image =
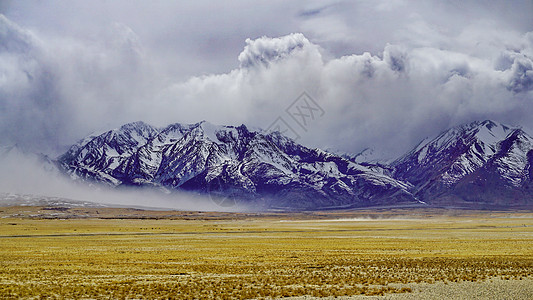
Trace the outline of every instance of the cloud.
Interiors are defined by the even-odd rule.
[[[512,65],[509,69],[509,74],[510,78],[507,87],[510,90],[516,93],[524,92],[528,91],[533,90],[533,63],[532,58],[522,54],[518,54],[520,55],[515,55]]]
[[[475,55],[462,51],[448,50],[431,47],[409,47],[405,45],[388,45],[378,54],[364,53],[345,56],[328,60],[322,54],[320,47],[312,43],[300,33],[277,38],[264,37],[247,41],[247,45],[240,55],[241,67],[227,74],[195,77],[188,81],[171,86],[165,93],[166,99],[174,99],[193,116],[203,115],[219,123],[233,123],[242,122],[266,128],[277,116],[287,116],[285,111],[302,91],[307,91],[316,98],[326,113],[324,117],[302,130],[302,141],[309,145],[338,147],[346,151],[353,151],[368,147],[389,149],[391,155],[397,155],[407,150],[425,136],[435,134],[447,127],[479,119],[492,118],[502,121],[530,126],[531,83],[529,34],[522,35],[511,56],[504,43],[491,54]],[[504,56],[507,64],[501,63]]]
[[[99,41],[89,41],[65,39],[55,39],[44,36],[39,38],[33,31],[22,28],[0,14],[0,39],[3,45],[0,49],[0,135],[5,143],[18,144],[35,150],[52,151],[58,146],[66,144],[95,129],[95,123],[113,123],[107,120],[114,118],[123,121],[129,120],[126,103],[131,100],[138,101],[148,94],[155,85],[151,81],[151,71],[148,61],[143,56],[142,49],[134,33],[123,24],[113,24],[105,35]]]
[[[123,2],[125,14],[112,4],[104,7],[109,11],[105,22],[89,22],[91,16],[101,16],[102,8],[95,7],[61,16],[55,25],[44,17],[56,11],[40,3],[41,17],[29,8],[16,18],[30,25],[21,26],[0,14],[0,137],[3,144],[18,144],[32,149],[55,151],[91,132],[119,126],[125,122],[141,120],[160,126],[175,122],[193,123],[205,119],[218,124],[245,124],[265,128],[281,117],[301,136],[300,142],[311,146],[336,148],[349,152],[357,152],[368,147],[387,150],[391,156],[401,154],[425,137],[457,124],[487,118],[532,128],[533,98],[533,31],[533,24],[527,12],[531,4],[518,2],[509,7],[497,2],[426,2],[413,5],[409,2],[363,1],[354,4],[343,1],[301,3],[297,1],[290,5],[278,3],[250,5],[241,3],[251,14],[238,15],[229,7],[217,7],[222,13],[204,24],[207,1],[196,6],[134,7]],[[312,97],[326,113],[302,129],[286,111],[304,90]],[[173,13],[191,13],[192,24],[174,21]],[[73,33],[65,20],[84,28]],[[71,21],[77,17],[84,21]]]
[[[207,119],[214,123],[225,124],[246,124],[263,128],[269,125],[279,114],[283,113],[287,105],[304,90],[316,90],[320,79],[320,69],[323,64],[322,57],[318,46],[313,44],[301,34],[292,34],[276,38],[264,37],[253,40],[247,40],[247,44],[238,57],[242,66],[227,73],[222,74],[193,77],[186,81],[172,84],[158,94],[154,101],[175,108],[170,114],[162,114],[158,105],[147,107],[143,110],[150,113],[149,121],[158,122],[162,125],[176,119],[186,122],[195,122],[199,119]]]
[[[311,47],[311,43],[300,33],[295,33],[279,38],[270,38],[264,37],[254,40],[246,39],[246,45],[243,51],[239,54],[238,58],[241,68],[246,68],[258,65],[269,66],[270,63],[282,60],[292,55],[296,52],[301,51],[306,47]]]
[[[517,55],[508,58],[510,64],[505,68],[496,68],[492,57],[478,57],[461,52],[428,47],[411,48],[400,45],[388,45],[377,56],[367,52],[325,61],[318,47],[299,34],[299,43],[294,42],[294,35],[274,39],[263,37],[252,42],[260,50],[251,51],[248,45],[240,55],[248,63],[228,74],[198,77],[169,90],[169,95],[180,95],[180,99],[187,102],[214,100],[200,104],[197,113],[213,104],[215,108],[212,117],[219,121],[242,120],[263,127],[278,115],[282,115],[301,90],[307,90],[319,100],[327,115],[304,134],[305,142],[318,145],[328,144],[349,150],[365,146],[396,148],[398,153],[405,150],[419,139],[449,126],[479,118],[495,118],[504,121],[516,122],[515,110],[522,108],[531,96],[528,84],[528,67],[522,67],[528,60],[525,56],[531,46],[526,44],[526,36],[520,41],[525,42]],[[287,51],[294,45],[300,45],[295,52]],[[222,116],[231,116],[226,120],[216,116],[217,111]],[[526,115],[522,115],[521,122],[528,123]],[[225,105],[233,101],[234,105],[224,109]],[[500,48],[499,53],[506,53],[506,48]]]

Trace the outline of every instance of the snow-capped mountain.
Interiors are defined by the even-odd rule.
[[[392,157],[381,151],[377,150],[373,148],[366,148],[361,151],[352,153],[339,150],[332,147],[324,149],[328,152],[342,157],[359,164],[368,164],[383,165],[387,165],[393,162],[396,157]]]
[[[62,169],[75,179],[102,182],[115,186],[125,185],[158,187],[170,190],[186,190],[225,197],[229,195],[245,201],[257,201],[268,207],[295,209],[319,209],[339,207],[357,207],[416,202],[409,191],[411,185],[394,179],[381,170],[355,163],[339,156],[316,149],[309,149],[276,132],[269,133],[258,130],[251,130],[245,126],[216,126],[205,121],[195,124],[173,124],[163,128],[156,128],[141,122],[131,123],[99,135],[85,138],[58,159]]]
[[[149,125],[142,122],[136,122],[124,125],[117,129],[111,130],[99,135],[88,136],[69,149],[66,153],[59,157],[58,161],[64,167],[68,165],[67,171],[74,180],[78,178],[93,180],[100,182],[106,182],[117,186],[120,182],[109,174],[114,170],[158,133],[157,129]]]
[[[429,203],[438,204],[463,203],[483,203],[491,205],[511,205],[532,203],[532,177],[533,139],[521,129],[508,126],[487,120],[482,122],[476,122],[452,128],[442,133],[434,139],[421,142],[416,148],[392,164],[394,171],[393,175],[396,179],[409,182],[414,185],[413,194],[419,199]]]

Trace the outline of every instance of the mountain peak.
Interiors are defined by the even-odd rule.
[[[205,137],[206,137],[213,142],[218,142],[218,140],[217,133],[225,129],[226,128],[225,126],[215,125],[211,123],[204,120],[194,125],[197,128],[201,129]]]
[[[499,125],[495,122],[491,120],[487,119],[488,120],[485,120],[481,122],[480,121],[480,125],[487,127],[489,130],[494,127],[498,126]]]
[[[417,203],[407,189],[409,185],[398,181],[381,172],[348,161],[340,157],[300,145],[279,133],[267,133],[263,131],[251,131],[245,126],[220,126],[204,121],[192,125],[173,124],[154,133],[137,129],[144,126],[140,123],[125,124],[124,130],[135,126],[136,130],[119,137],[108,133],[89,138],[87,144],[81,147],[74,147],[59,159],[62,167],[73,179],[103,182],[113,186],[126,185],[136,185],[208,193],[215,189],[218,195],[228,195],[247,201],[264,201],[260,205],[290,209],[311,209],[341,207],[355,207],[396,203]]]
[[[480,123],[475,130],[476,130],[475,135],[478,140],[488,145],[495,145],[500,141],[506,138],[515,128],[488,120]]]
[[[495,204],[516,203],[516,198],[526,204],[533,196],[533,154],[533,138],[521,129],[489,120],[473,122],[448,129],[435,138],[423,141],[407,154],[390,165],[363,163],[317,149],[310,149],[277,132],[250,129],[246,125],[234,126],[213,125],[205,120],[194,124],[172,124],[164,128],[154,128],[143,122],[134,122],[96,136],[87,137],[82,144],[75,145],[59,159],[62,169],[74,179],[104,182],[113,186],[126,185],[147,186],[175,190],[184,190],[210,194],[214,188],[219,195],[261,202],[264,207],[292,209],[314,209],[414,203],[418,200],[431,204],[442,205],[483,202]],[[372,156],[377,151],[366,149],[361,155]]]
[[[120,128],[123,129],[121,128],[127,129],[132,128],[145,127],[150,126],[150,125],[142,121],[136,121],[128,123],[127,123],[121,126]]]
[[[211,123],[205,120],[202,120],[196,123],[195,123],[191,125],[195,127],[199,126],[202,126],[204,124],[211,124]]]
[[[407,181],[415,185],[414,193],[424,201],[433,201],[436,196],[444,198],[448,197],[466,199],[491,198],[490,193],[504,194],[507,189],[502,187],[512,185],[516,187],[527,181],[524,174],[528,173],[528,167],[531,163],[528,153],[533,149],[533,139],[521,129],[489,120],[485,120],[457,126],[445,131],[435,138],[423,143],[403,157],[393,163],[395,178]],[[492,182],[492,186],[501,188],[500,190],[487,186],[488,182]],[[477,191],[474,195],[468,195],[469,189]],[[486,191],[478,191],[482,185]],[[521,192],[515,191],[515,195]]]

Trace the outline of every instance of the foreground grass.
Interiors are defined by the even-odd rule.
[[[533,213],[472,213],[453,216],[424,212],[407,218],[402,211],[388,219],[378,219],[380,213],[367,213],[372,219],[361,219],[361,213],[330,214],[332,220],[326,215],[225,216],[206,219],[203,215],[180,217],[152,219],[34,219],[21,215],[15,218],[11,212],[0,219],[0,298],[238,298],[260,298],[298,296],[382,295],[386,293],[410,292],[409,283],[479,281],[494,278],[517,280],[533,277]]]

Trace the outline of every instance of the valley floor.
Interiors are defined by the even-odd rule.
[[[389,299],[460,299],[533,299],[533,212],[509,212],[455,211],[449,210],[419,210],[354,211],[319,213],[275,214],[202,213],[196,212],[154,211],[119,208],[26,207],[0,207],[0,298],[169,298],[197,298],[229,299],[295,297],[300,298],[346,296],[356,299],[377,297]]]

